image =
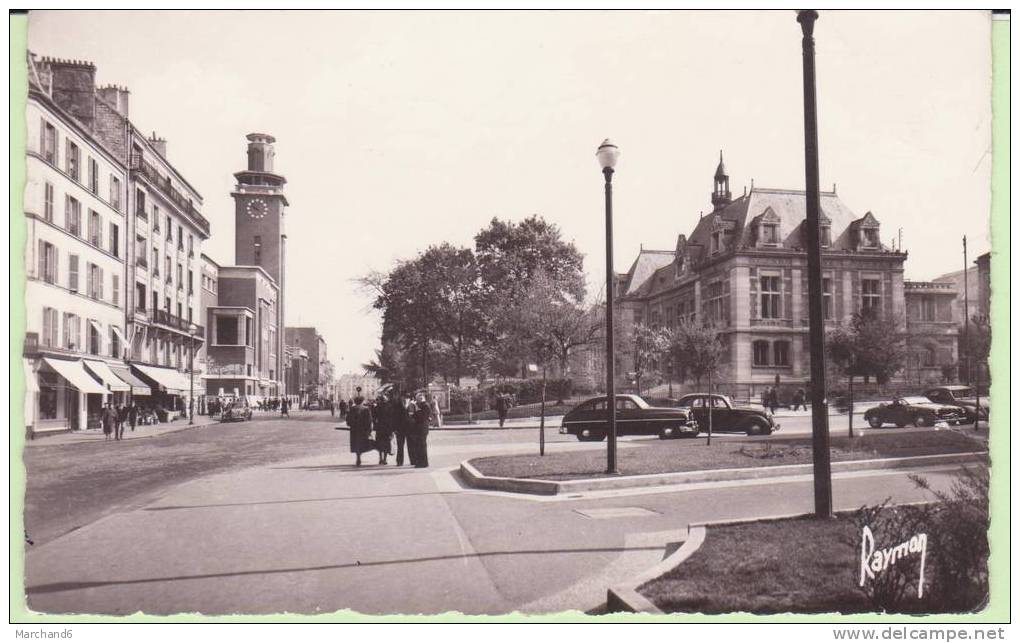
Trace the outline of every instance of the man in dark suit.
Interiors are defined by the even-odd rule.
[[[416,406],[413,417],[414,427],[414,434],[413,439],[415,447],[415,457],[414,466],[417,468],[426,468],[429,466],[427,448],[427,438],[429,430],[429,423],[432,413],[430,404],[423,394],[419,394],[415,402]]]

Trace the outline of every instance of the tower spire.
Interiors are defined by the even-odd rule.
[[[712,197],[713,211],[718,211],[733,201],[729,187],[729,177],[726,171],[723,159],[723,151],[720,149],[719,159],[719,163],[716,169],[714,177],[714,187]]]

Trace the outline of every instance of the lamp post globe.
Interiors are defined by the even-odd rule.
[[[614,286],[613,247],[612,202],[612,178],[619,155],[619,148],[607,138],[598,148],[596,155],[605,179],[606,259],[606,389],[608,419],[607,436],[607,474],[617,474],[616,443],[615,361],[614,322]]]
[[[607,138],[603,142],[598,148],[596,155],[600,166],[603,170],[607,169],[614,169],[619,156],[619,148]]]

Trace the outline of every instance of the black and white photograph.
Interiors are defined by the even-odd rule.
[[[12,463],[21,460],[24,484],[11,492],[25,533],[16,553],[23,611],[35,618],[94,615],[112,623],[150,616],[372,619],[401,614],[418,620],[658,617],[835,615],[985,615],[1010,552],[989,546],[994,489],[1009,420],[998,412],[1009,388],[993,388],[993,341],[997,270],[1009,267],[992,238],[993,174],[993,143],[992,11],[749,10],[289,11],[29,10],[27,48],[10,63],[27,74],[25,92],[11,95],[25,116],[23,214],[12,210],[12,229],[22,230],[24,271],[10,315],[24,319],[11,362],[22,366],[24,427],[12,424]]]

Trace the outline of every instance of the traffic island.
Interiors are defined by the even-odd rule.
[[[813,466],[810,437],[761,441],[718,441],[709,447],[703,439],[658,441],[643,445],[631,443],[630,448],[617,452],[619,475],[605,473],[605,453],[600,449],[557,452],[544,455],[514,455],[477,458],[463,462],[460,469],[462,479],[470,486],[483,489],[544,495],[551,495],[624,488],[727,481],[810,474]],[[963,433],[950,430],[934,430],[925,432],[873,433],[854,438],[836,437],[831,439],[832,472],[923,467],[977,461],[987,459],[987,444]]]
[[[961,613],[980,609],[987,591],[987,563],[974,559],[971,570],[934,552],[947,549],[961,533],[956,498],[948,506],[939,502],[879,507],[869,517],[886,514],[882,526],[910,525],[911,533],[926,534],[923,542],[915,535],[897,555],[896,565],[868,574],[861,583],[863,537],[861,515],[854,512],[839,512],[830,520],[820,520],[813,515],[692,525],[687,546],[627,586],[609,589],[608,598],[616,610],[657,614],[676,613],[718,614],[742,612],[757,614],[865,613],[885,611],[904,614]],[[987,518],[987,508],[967,507],[968,517]],[[961,569],[967,582],[946,582],[947,577],[959,580]],[[970,543],[987,554],[987,540],[982,544]],[[925,586],[921,597],[916,594],[919,581]],[[881,543],[875,547],[894,546],[900,543]],[[874,564],[874,553],[866,561]]]

